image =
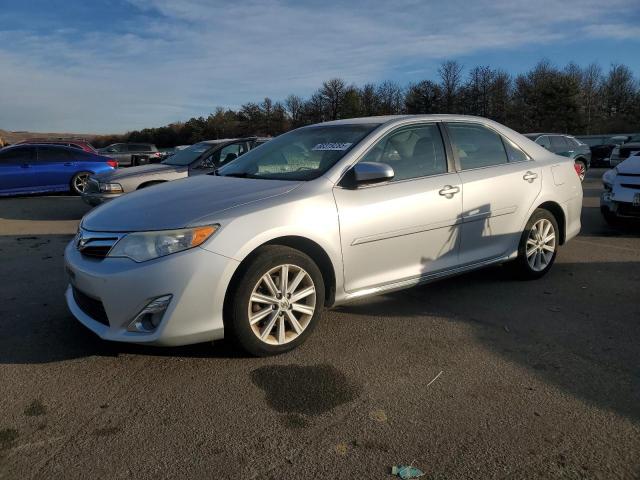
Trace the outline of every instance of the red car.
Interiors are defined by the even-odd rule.
[[[82,150],[90,153],[97,154],[97,150],[87,141],[71,139],[54,139],[36,138],[32,138],[17,143],[16,145],[21,144],[49,144],[65,146]]]

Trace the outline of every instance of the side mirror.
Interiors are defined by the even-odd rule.
[[[357,186],[362,185],[379,183],[391,180],[394,178],[395,174],[392,167],[387,164],[374,162],[360,162],[353,167],[350,173],[352,185]]]

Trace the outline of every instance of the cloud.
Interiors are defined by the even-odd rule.
[[[280,98],[289,93],[309,94],[325,79],[338,76],[355,83],[384,79],[391,71],[398,76],[431,62],[484,51],[511,50],[530,45],[549,45],[579,36],[590,38],[638,39],[638,28],[620,25],[613,29],[601,29],[598,22],[602,15],[602,1],[584,0],[531,2],[499,0],[432,2],[409,0],[357,2],[273,0],[240,2],[184,0],[128,0],[131,18],[124,17],[116,31],[107,23],[88,29],[70,22],[33,29],[28,23],[0,21],[13,28],[0,30],[0,127],[15,129],[119,131],[161,124],[210,112],[217,105],[235,107],[246,101],[259,101],[265,96]],[[636,0],[610,0],[607,11],[616,11],[618,20],[636,9]]]

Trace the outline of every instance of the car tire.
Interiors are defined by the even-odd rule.
[[[587,165],[585,161],[579,159],[574,161],[575,165],[580,169],[577,172],[581,182],[583,182],[586,176],[587,170]]]
[[[77,195],[81,195],[85,188],[86,188],[86,184],[88,179],[92,173],[87,171],[76,172],[72,178],[70,182],[70,189],[73,194]]]
[[[527,223],[521,237],[518,249],[518,257],[512,264],[515,273],[518,278],[525,280],[537,279],[545,275],[551,268],[557,255],[560,233],[556,219],[552,213],[544,209],[536,209]]]
[[[262,247],[254,253],[249,261],[243,265],[234,277],[237,280],[231,290],[225,310],[225,335],[230,337],[243,349],[253,356],[269,356],[283,353],[292,350],[304,342],[315,328],[323,308],[325,291],[322,273],[314,261],[304,253],[287,246],[269,245]],[[282,278],[286,279],[284,285],[286,293],[282,295],[283,289]]]

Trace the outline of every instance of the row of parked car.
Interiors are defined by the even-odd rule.
[[[126,193],[160,183],[214,171],[269,139],[258,137],[249,137],[206,141],[191,145],[182,145],[170,150],[160,151],[155,145],[147,143],[116,143],[97,150],[88,141],[76,139],[31,139],[0,151],[0,195],[25,194],[53,191],[69,191],[81,195],[88,204],[96,205]],[[591,166],[613,166],[640,151],[640,135],[588,136],[575,136],[553,133],[534,133],[524,135],[553,153],[573,159],[576,171],[582,181]],[[115,169],[118,167],[132,167],[125,169]]]
[[[180,146],[170,151],[160,152],[153,144],[131,143],[116,144],[97,150],[87,141],[72,139],[33,139],[0,149],[0,196],[68,191],[80,195],[85,194],[85,200],[93,205],[127,192],[159,183],[211,171],[225,164],[268,140],[267,138],[250,137],[248,138],[217,140],[199,143],[192,146]],[[107,179],[114,175],[117,180],[104,182],[95,179]],[[123,166],[134,166],[127,169],[117,168]]]

